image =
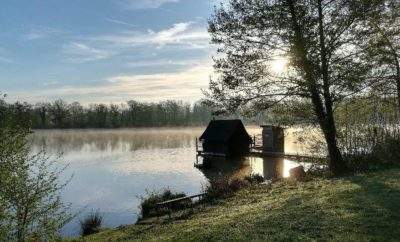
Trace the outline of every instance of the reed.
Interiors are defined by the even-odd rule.
[[[97,233],[100,231],[102,224],[103,220],[103,216],[100,213],[96,212],[88,215],[82,220],[80,221],[81,233],[82,236],[86,236],[92,234]]]

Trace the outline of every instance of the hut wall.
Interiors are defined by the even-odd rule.
[[[278,152],[283,153],[284,151],[284,129],[280,127],[274,126],[262,126],[263,130],[262,131],[263,151],[270,152]]]
[[[251,141],[248,140],[248,136],[244,134],[241,130],[237,130],[233,136],[231,138],[229,142],[229,153],[233,155],[244,155],[249,153]]]
[[[223,154],[227,154],[229,151],[227,144],[221,143],[220,142],[216,142],[204,141],[203,144],[203,148],[204,152],[211,153]]]

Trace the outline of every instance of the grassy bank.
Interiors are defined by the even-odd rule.
[[[186,241],[205,240],[263,240],[286,241],[334,240],[339,241],[398,241],[400,237],[400,168],[395,168],[336,179],[326,179],[320,178],[301,183],[290,181],[283,181],[270,185],[255,185],[240,191],[232,197],[218,202],[212,205],[204,205],[182,214],[178,214],[170,220],[160,218],[149,221],[144,221],[139,224],[102,232],[85,238],[85,241],[97,241],[174,240]]]

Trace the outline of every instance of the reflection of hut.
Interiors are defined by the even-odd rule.
[[[203,163],[207,165],[207,169],[201,169],[201,171],[208,180],[212,180],[214,179],[223,177],[231,179],[242,179],[247,176],[251,175],[251,167],[248,161],[247,157],[228,158],[222,157],[214,157],[208,156],[204,158]]]
[[[208,125],[206,129],[199,139],[202,143],[203,150],[203,154],[216,154],[228,156],[235,156],[248,154],[252,140],[245,128],[241,120],[212,120]]]
[[[284,151],[284,129],[281,127],[276,126],[264,125],[265,126],[261,126],[263,130],[262,131],[263,152],[276,152],[283,153]]]
[[[271,157],[267,158],[263,158],[263,174],[262,174],[265,179],[276,179],[280,178],[284,176],[284,158],[280,157]]]
[[[250,158],[250,165],[252,169],[252,174],[258,174],[263,176],[266,180],[272,179],[276,179],[288,177],[290,176],[289,171],[291,169],[299,166],[300,164],[298,162],[286,159],[282,157],[269,157],[265,156],[263,157],[254,157]]]

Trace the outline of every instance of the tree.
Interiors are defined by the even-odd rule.
[[[59,176],[63,169],[56,168],[55,161],[53,161],[43,153],[31,155],[27,137],[30,133],[29,129],[12,123],[13,117],[2,123],[0,130],[0,241],[24,241],[28,240],[37,241],[52,241],[59,237],[58,233],[60,228],[71,219],[66,207],[61,200],[59,193],[66,183],[60,183]]]
[[[45,103],[37,103],[35,106],[35,111],[39,117],[38,116],[39,121],[37,125],[41,128],[45,128],[47,126],[47,122],[48,116],[47,118],[48,112],[48,107],[49,105]]]
[[[9,106],[8,111],[14,118],[13,122],[17,125],[23,126],[27,126],[31,125],[31,116],[32,106],[29,104],[25,102],[23,103],[17,102]]]
[[[56,100],[50,105],[50,109],[49,111],[52,117],[52,121],[55,128],[65,128],[66,124],[66,117],[68,116],[68,112],[67,105],[63,100]]]
[[[78,102],[74,102],[68,105],[68,111],[69,117],[68,115],[69,122],[68,122],[71,128],[84,128],[86,124],[85,115],[85,111],[81,104]]]
[[[398,112],[400,115],[400,2],[396,0],[384,0],[379,8],[373,14],[368,23],[367,28],[361,31],[361,35],[367,38],[360,38],[365,47],[367,55],[367,61],[374,62],[374,67],[371,71],[374,77],[372,86],[380,93],[383,94],[396,97],[397,102]]]
[[[334,117],[335,105],[347,97],[359,94],[365,87],[363,80],[369,67],[360,57],[362,51],[357,44],[355,30],[363,23],[375,6],[374,1],[322,0],[296,1],[292,0],[229,0],[227,4],[217,8],[209,23],[209,31],[212,36],[212,42],[219,46],[214,66],[220,77],[210,81],[210,89],[207,95],[208,101],[227,112],[243,108],[257,111],[267,109],[279,103],[308,100],[312,103],[313,113],[324,135],[329,156],[329,166],[332,173],[336,175],[343,173],[347,168],[337,144],[337,129]],[[278,62],[287,61],[285,72],[277,72],[270,68]]]
[[[132,100],[118,105],[114,104],[90,104],[87,106],[82,106],[79,102],[67,103],[62,100],[57,100],[52,103],[38,103],[34,105],[17,102],[12,105],[0,99],[0,123],[1,121],[3,112],[11,112],[15,116],[14,123],[25,124],[35,129],[50,128],[107,128],[130,127],[177,126],[184,126],[196,124],[205,124],[209,119],[210,109],[204,105],[196,105],[191,106],[190,104],[172,100],[153,103],[140,102]],[[201,122],[196,121],[197,115],[204,115]]]
[[[97,128],[106,128],[107,122],[108,111],[108,107],[106,105],[102,104],[94,104],[92,107],[93,111],[95,115],[95,123]]]
[[[120,111],[118,105],[112,104],[111,104],[109,108],[110,127],[112,128],[116,128],[120,127],[121,123]]]

